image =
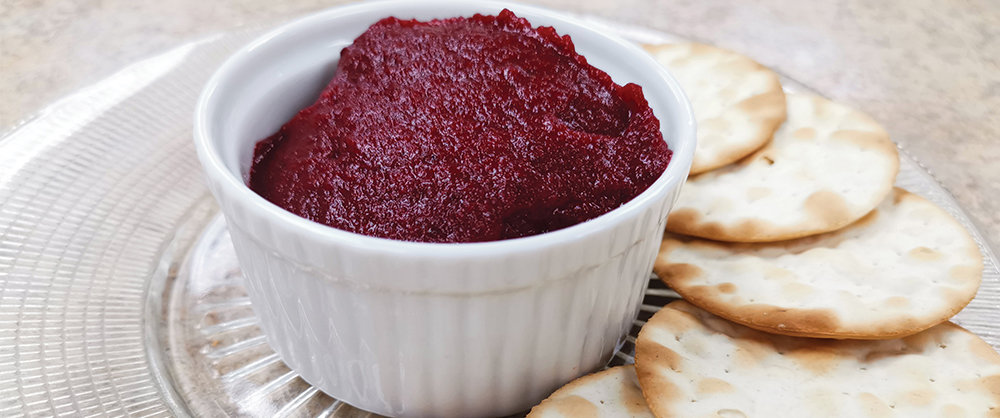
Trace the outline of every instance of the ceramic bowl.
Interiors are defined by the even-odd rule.
[[[228,59],[207,84],[195,112],[195,143],[211,189],[226,219],[246,279],[252,303],[268,341],[288,366],[327,394],[363,409],[395,416],[485,416],[515,413],[531,407],[565,382],[606,365],[629,330],[646,286],[668,213],[688,173],[695,144],[692,110],[676,81],[640,48],[557,12],[502,2],[435,1],[371,2],[326,10],[284,25],[251,42]],[[637,82],[661,123],[662,134],[674,153],[667,170],[643,193],[614,211],[575,226],[535,236],[494,242],[450,244],[405,242],[359,235],[305,220],[261,198],[245,185],[255,142],[272,134],[301,109],[312,103],[332,76],[341,50],[379,18],[390,17],[426,19],[497,13],[507,7],[536,26],[552,26],[561,34],[568,34],[587,61],[609,73],[617,83]]]

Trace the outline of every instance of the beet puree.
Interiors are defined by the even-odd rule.
[[[671,154],[638,85],[620,86],[574,51],[572,40],[548,27],[532,28],[528,22],[505,10],[497,16],[477,16],[424,22],[386,18],[373,25],[343,51],[334,77],[316,103],[298,113],[274,135],[257,143],[249,181],[250,187],[266,199],[307,219],[361,234],[403,240],[434,242],[478,242],[529,236],[577,224],[617,208],[645,190],[667,167]]]

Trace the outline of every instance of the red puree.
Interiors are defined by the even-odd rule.
[[[528,22],[505,10],[497,16],[477,16],[424,22],[386,18],[373,25],[343,51],[334,77],[316,103],[298,113],[274,135],[257,143],[249,183],[251,188],[266,199],[302,217],[348,231],[377,237],[426,242],[468,242],[497,240],[534,235],[574,225],[613,210],[641,193],[665,170],[671,155],[639,85],[620,86],[576,52],[571,39],[547,27],[532,28]]]

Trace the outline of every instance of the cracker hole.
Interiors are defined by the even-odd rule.
[[[761,157],[767,162],[769,166],[774,165],[775,163],[775,162],[772,158],[765,156]]]
[[[948,348],[946,344],[941,344],[940,343],[939,348],[944,349]]]

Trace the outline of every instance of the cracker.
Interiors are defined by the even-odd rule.
[[[752,153],[767,142],[785,119],[786,115],[785,96],[777,74],[746,56],[720,48],[697,43],[680,43],[644,46],[679,82],[691,103],[697,125],[697,143],[690,174],[705,172],[734,162]]]
[[[633,365],[610,368],[600,372],[581,377],[565,385],[532,409],[528,416],[530,418],[560,417],[623,417],[652,418],[653,414],[646,405],[639,387]]]
[[[642,329],[637,340],[636,371],[645,398],[656,417],[810,417],[814,416],[871,417],[891,416],[908,417],[1000,417],[1000,355],[985,342],[967,330],[948,322],[912,336],[900,339],[874,341],[810,339],[767,334],[721,319],[683,301],[677,301],[668,305],[655,314]]]
[[[768,145],[740,162],[690,178],[683,188],[668,221],[667,229],[672,232],[717,240],[739,242],[763,242],[791,239],[839,229],[864,216],[890,192],[899,168],[897,150],[882,127],[869,117],[857,111],[815,96],[789,93],[788,98],[788,118]]]
[[[790,335],[830,338],[883,339],[913,334],[947,320],[967,305],[975,295],[982,279],[983,259],[975,242],[961,225],[939,207],[921,197],[896,188],[892,195],[865,217],[844,229],[816,236],[774,243],[741,244],[712,242],[669,235],[665,236],[653,271],[668,285],[690,302],[720,316],[747,326],[768,332]]]

